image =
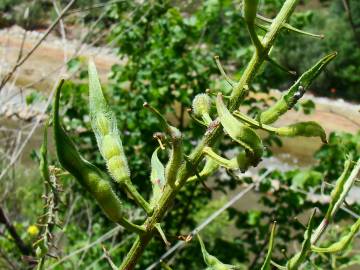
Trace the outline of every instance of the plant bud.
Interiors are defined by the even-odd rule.
[[[198,94],[198,96],[197,94],[193,100],[192,105],[192,106],[194,114],[198,117],[202,117],[204,114],[208,114],[210,113],[211,105],[211,101],[210,97],[206,94]]]

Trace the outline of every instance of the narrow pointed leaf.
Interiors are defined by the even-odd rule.
[[[153,192],[150,204],[153,208],[154,207],[160,197],[162,193],[163,188],[165,184],[165,168],[164,166],[159,159],[157,155],[159,147],[153,153],[151,159],[151,176],[152,188]]]

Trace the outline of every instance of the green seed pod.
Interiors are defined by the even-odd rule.
[[[310,249],[311,249],[311,238],[312,232],[314,228],[314,221],[313,216],[314,218],[315,211],[314,211],[309,220],[307,228],[304,234],[304,239],[302,243],[301,250],[292,257],[290,259],[287,263],[286,265],[286,269],[291,270],[295,270],[299,269],[300,265],[304,262]]]
[[[291,86],[287,92],[283,94],[281,98],[272,106],[260,114],[259,121],[264,124],[270,124],[276,121],[279,117],[292,108],[303,95],[308,88],[317,76],[324,70],[328,63],[336,57],[337,53],[334,52],[327,55],[321,59],[312,67],[300,76],[300,78]]]
[[[182,163],[183,159],[182,137],[181,133],[178,129],[174,127],[170,127],[171,131],[172,148],[170,152],[170,157],[168,162],[166,166],[165,173],[166,182],[170,184],[173,188],[176,180],[178,170]]]
[[[296,137],[294,136],[315,137],[320,137],[323,143],[327,143],[327,141],[326,134],[324,130],[318,123],[311,121],[307,122],[302,122],[290,125],[285,127],[281,127],[276,129],[275,133],[281,136]]]
[[[55,96],[53,110],[53,127],[54,137],[57,154],[59,161],[63,168],[73,175],[86,190],[95,198],[97,202],[109,219],[135,232],[142,233],[144,229],[140,226],[131,223],[123,217],[122,205],[119,199],[112,189],[106,175],[95,166],[86,160],[80,155],[71,139],[67,135],[61,126],[59,116],[59,106],[60,94],[63,81],[61,81],[56,91]]]
[[[353,239],[358,232],[359,232],[360,226],[360,219],[358,219],[356,223],[351,226],[350,231],[350,232],[342,237],[338,242],[334,243],[327,247],[318,247],[313,245],[310,249],[314,252],[321,253],[335,253],[344,251],[350,244]]]
[[[203,256],[204,261],[205,263],[209,268],[206,269],[213,270],[225,270],[238,269],[235,266],[226,264],[223,263],[214,256],[208,253],[202,240],[199,234],[197,234]]]
[[[91,121],[92,127],[96,137],[99,149],[106,163],[109,172],[116,182],[123,183],[130,180],[130,172],[124,152],[114,113],[108,106],[104,97],[94,62],[89,61],[89,100]]]
[[[327,143],[326,134],[323,128],[317,123],[313,121],[296,123],[288,126],[276,128],[259,122],[245,115],[238,111],[234,111],[234,115],[242,121],[254,128],[262,129],[269,132],[274,133],[280,136],[295,137],[295,136],[316,137],[320,137],[323,143]]]
[[[329,221],[331,221],[333,216],[334,216],[340,206],[341,206],[345,199],[356,178],[357,174],[359,170],[360,162],[360,158],[355,167],[354,162],[350,156],[345,162],[344,169],[342,173],[336,182],[335,187],[330,194],[331,198],[330,202],[325,218]]]
[[[260,162],[263,152],[263,147],[262,142],[260,138],[254,130],[237,120],[228,110],[223,102],[221,93],[219,94],[216,101],[216,106],[220,121],[224,129],[229,135],[232,139],[239,143],[249,154],[250,164],[256,166]]]
[[[262,266],[260,270],[271,270],[271,258],[273,250],[274,244],[275,232],[276,226],[276,222],[273,223],[275,224],[273,224],[270,236],[268,251],[266,257]]]
[[[218,170],[219,166],[219,165],[216,161],[211,158],[206,158],[205,164],[203,168],[199,173],[200,178],[205,180],[205,179],[213,174]],[[186,182],[191,182],[201,180],[195,175],[186,180],[188,181]]]
[[[122,152],[122,149],[118,142],[118,138],[112,134],[106,134],[102,139],[102,149],[103,155],[106,160],[108,160],[116,156],[118,157],[121,156]]]
[[[211,159],[218,165],[224,167],[224,168],[233,170],[240,169],[241,172],[245,172],[248,168],[250,166],[249,161],[249,160],[244,152],[240,152],[237,157],[235,157],[231,159],[230,160],[222,157],[217,154],[209,147],[205,147],[203,151],[205,155],[206,155]]]
[[[114,192],[109,181],[104,180],[100,178],[95,174],[92,174],[88,177],[93,177],[96,184],[93,193],[94,196],[98,202],[103,211],[108,217],[111,220],[117,223],[119,223],[119,216],[122,220],[123,213],[122,210],[122,206],[120,201]]]
[[[105,136],[109,134],[111,130],[111,124],[108,119],[103,113],[99,113],[98,115],[94,116],[95,120],[94,118],[95,123],[94,124],[101,135],[101,136]]]
[[[209,115],[211,107],[211,101],[210,97],[206,94],[199,94],[194,97],[192,104],[193,111],[195,115],[196,116],[202,118],[204,122],[208,125],[213,121]]]
[[[147,214],[151,214],[152,211],[149,204],[146,201],[138,192],[131,182],[130,175],[130,171],[123,148],[114,112],[109,107],[104,97],[96,69],[95,65],[93,61],[89,61],[89,102],[91,122],[92,128],[95,134],[99,149],[106,163],[109,172],[113,179],[123,187],[130,194],[137,204],[141,206],[145,210]]]
[[[153,153],[151,159],[151,173],[152,191],[152,197],[150,203],[150,204],[153,208],[158,201],[162,193],[165,183],[165,169],[158,157],[157,154],[159,148],[157,148]]]

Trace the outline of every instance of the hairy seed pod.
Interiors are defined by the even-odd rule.
[[[89,64],[89,97],[91,121],[92,127],[96,137],[99,149],[106,163],[109,172],[116,182],[121,183],[126,181],[130,181],[130,172],[124,152],[118,129],[114,112],[109,108],[104,97],[94,62],[90,61]]]
[[[314,211],[309,220],[307,228],[304,234],[304,239],[302,243],[301,250],[292,257],[290,259],[287,263],[286,265],[286,269],[291,270],[295,270],[299,269],[299,266],[304,262],[307,257],[308,252],[311,248],[311,238],[312,232],[314,228],[314,217],[315,211]]]
[[[315,137],[320,137],[323,143],[327,143],[326,132],[318,123],[311,121],[307,122],[303,122],[297,123],[284,127],[277,128],[275,129],[275,133],[281,136],[296,137],[294,136]]]
[[[206,94],[197,94],[193,100],[192,105],[193,111],[195,115],[196,116],[202,118],[204,122],[208,125],[212,122],[212,120],[210,116],[209,117],[211,106],[211,101],[210,97]]]
[[[257,133],[251,128],[245,125],[241,122],[236,119],[228,110],[223,102],[221,93],[219,94],[216,101],[216,106],[220,121],[224,129],[229,135],[232,139],[239,143],[249,154],[250,162],[251,165],[256,166],[260,162],[263,152],[263,145],[261,140]]]
[[[130,223],[123,215],[123,210],[121,202],[111,187],[111,185],[106,175],[95,166],[83,158],[77,150],[73,142],[67,135],[61,126],[59,116],[59,107],[60,93],[63,82],[62,80],[56,91],[55,96],[53,110],[53,131],[57,155],[60,163],[64,169],[74,176],[77,181],[93,196],[103,211],[109,219],[131,230],[139,233],[143,232],[143,228],[137,225]]]
[[[327,247],[318,247],[313,245],[310,249],[314,252],[321,253],[335,253],[344,251],[350,244],[353,239],[354,239],[355,235],[359,232],[360,228],[360,217],[351,227],[349,233],[348,233],[341,238],[338,242],[334,243]]]
[[[111,124],[107,116],[106,118],[105,114],[101,112],[94,116],[95,120],[94,118],[96,128],[101,135],[101,136],[105,136],[109,134],[111,130]]]
[[[300,76],[300,78],[291,86],[287,92],[283,94],[281,98],[272,106],[260,114],[259,121],[264,124],[270,124],[274,122],[282,115],[294,106],[297,102],[303,95],[308,88],[318,75],[326,68],[327,64],[335,58],[338,53],[334,52],[327,55],[321,59],[312,67]]]

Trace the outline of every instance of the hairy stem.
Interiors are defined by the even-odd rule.
[[[187,178],[193,174],[192,168],[187,161],[179,169],[177,173],[177,185],[173,188],[167,185],[159,202],[158,206],[154,211],[153,215],[146,220],[145,223],[146,232],[137,238],[130,251],[124,259],[118,270],[130,270],[134,269],[145,248],[154,235],[156,223],[160,222],[174,199],[179,190],[186,182]],[[261,54],[255,52],[244,72],[238,84],[235,86],[231,95],[230,104],[230,111],[233,111],[238,108],[246,94],[245,86],[251,82],[261,65],[266,59],[268,53],[274,42],[276,37],[283,25],[291,15],[298,0],[286,0],[282,8],[276,18],[275,18],[262,42],[264,48]],[[195,167],[203,159],[203,151],[204,147],[213,145],[222,135],[222,130],[219,124],[212,127],[207,130],[203,139],[188,158]]]

